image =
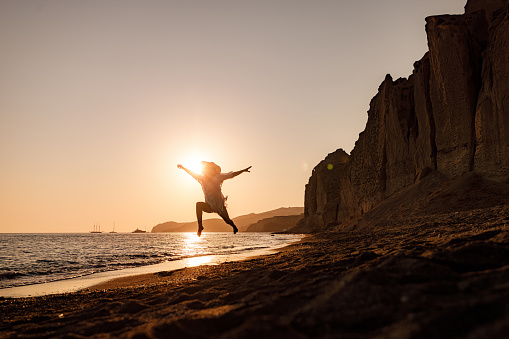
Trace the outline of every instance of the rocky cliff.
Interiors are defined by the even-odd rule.
[[[314,168],[305,192],[305,218],[296,228],[302,231],[318,229],[347,222],[352,218],[364,214],[387,198],[418,182],[431,172],[437,172],[450,181],[470,173],[494,180],[509,182],[509,0],[468,0],[464,15],[442,15],[425,18],[429,51],[414,66],[413,75],[395,80],[388,74],[370,104],[367,123],[350,155],[340,149],[330,154]]]
[[[293,231],[298,232],[318,229],[333,224],[337,224],[355,214],[357,210],[357,206],[349,177],[351,165],[349,155],[341,149],[335,152],[330,154],[313,169],[313,173],[306,187],[305,196],[304,219]]]

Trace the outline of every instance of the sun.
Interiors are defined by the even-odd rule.
[[[203,161],[204,160],[200,157],[196,156],[190,156],[182,162],[182,165],[192,171],[196,173],[201,173],[202,168],[201,161]]]
[[[177,163],[182,165],[188,169],[198,174],[201,174],[202,168],[201,161],[212,161],[217,158],[215,152],[205,151],[199,149],[191,148],[186,149],[182,148],[179,152],[178,156],[174,157]]]

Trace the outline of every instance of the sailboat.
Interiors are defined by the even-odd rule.
[[[115,230],[115,223],[113,223],[113,230],[108,233],[117,233]]]
[[[98,225],[94,224],[94,228],[93,231],[89,232],[92,233],[102,233],[100,230],[100,225]]]

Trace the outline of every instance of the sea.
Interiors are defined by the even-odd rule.
[[[303,235],[286,235],[263,233],[242,232],[235,235],[231,233],[205,233],[200,238],[194,233],[104,233],[94,234],[90,233],[32,234],[0,234],[0,293],[16,287],[39,284],[44,284],[90,276],[118,276],[118,272],[131,272],[132,274],[183,267],[237,260],[253,255],[267,254],[271,251],[301,239]]]

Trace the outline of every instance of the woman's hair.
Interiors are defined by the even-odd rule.
[[[202,172],[204,175],[208,175],[212,177],[213,177],[216,175],[221,173],[221,167],[216,164],[213,162],[202,161],[201,163],[202,165]]]

